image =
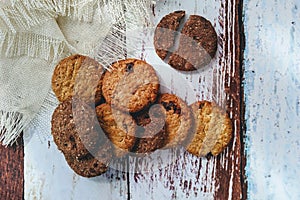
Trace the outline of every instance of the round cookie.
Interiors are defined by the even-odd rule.
[[[98,150],[95,154],[91,154],[89,153],[80,157],[77,157],[71,154],[65,154],[65,158],[68,164],[73,171],[77,174],[84,177],[93,177],[98,176],[106,172],[108,168],[110,162],[113,156],[112,151],[111,143],[107,139],[107,142],[106,142],[100,146]]]
[[[121,157],[125,154],[129,152],[131,150],[135,143],[135,138],[136,124],[131,116],[119,110],[113,109],[112,109],[110,105],[106,103],[105,103],[96,107],[96,113],[101,127],[114,146],[115,148],[115,153],[117,157]]]
[[[67,99],[67,98],[75,96],[75,97],[87,102],[92,103],[99,103],[101,99],[102,94],[101,90],[102,86],[101,76],[103,72],[103,68],[98,62],[91,58],[86,56],[76,54],[66,58],[60,61],[55,68],[52,78],[52,88],[57,98],[61,102]]]
[[[86,154],[95,149],[102,141],[103,139],[94,126],[97,125],[97,120],[95,116],[94,111],[90,106],[85,103],[81,101],[70,98],[60,103],[53,113],[51,123],[51,132],[53,136],[54,141],[57,145],[58,149],[65,153],[71,154],[75,156],[81,156]]]
[[[149,153],[161,148],[165,146],[165,141],[168,135],[166,134],[165,127],[166,114],[164,108],[160,105],[158,104],[154,104],[156,105],[151,106],[149,110],[133,115],[134,118],[138,126],[137,125],[136,138],[137,136],[136,142],[131,152],[144,154]]]
[[[205,156],[210,153],[215,156],[222,152],[227,145],[230,141],[232,136],[232,125],[231,121],[226,112],[225,112],[219,107],[214,103],[206,101],[199,101],[192,104],[191,107],[194,116],[195,122],[195,132],[190,143],[187,147],[187,151],[194,155],[199,156]]]
[[[122,110],[126,112],[137,112],[147,107],[151,104],[156,100],[159,89],[159,80],[153,67],[144,61],[135,59],[127,59],[125,60],[121,60],[112,64],[111,66],[111,70],[106,71],[103,78],[103,85],[102,87],[103,95],[107,103],[116,108]]]
[[[217,50],[217,35],[213,26],[208,20],[201,16],[195,15],[191,15],[185,24],[181,32],[179,46],[177,50],[171,54],[170,58],[168,63],[174,68],[180,70],[187,71],[191,71],[199,69],[199,68],[208,64],[214,56]]]
[[[166,94],[161,94],[159,98],[158,99],[158,103],[162,104],[166,111],[166,132],[168,136],[166,140],[166,144],[165,148],[169,148],[174,147],[181,145],[185,146],[189,139],[189,135],[193,130],[193,119],[192,114],[190,109],[184,101],[175,95],[164,93]]]
[[[154,37],[154,44],[155,50],[158,56],[163,60],[167,57],[167,55],[173,46],[174,46],[175,42],[176,31],[179,29],[180,23],[184,17],[185,15],[185,11],[180,10],[171,13],[163,17],[158,24],[155,30]]]

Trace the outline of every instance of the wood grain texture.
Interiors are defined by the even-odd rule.
[[[218,34],[218,53],[208,66],[196,72],[183,73],[173,70],[159,59],[151,46],[152,42],[143,41],[137,44],[130,40],[130,32],[126,39],[129,46],[133,44],[138,45],[143,50],[134,52],[128,51],[128,56],[140,57],[153,64],[163,81],[162,86],[183,98],[190,104],[194,101],[204,99],[214,101],[228,111],[233,123],[234,131],[233,139],[228,148],[217,157],[198,158],[189,154],[182,149],[176,149],[164,151],[159,151],[146,158],[138,158],[130,157],[126,162],[113,165],[111,170],[102,176],[90,179],[79,177],[68,167],[62,155],[53,142],[50,130],[50,122],[48,128],[49,132],[44,140],[40,140],[38,131],[32,128],[26,131],[24,136],[25,146],[25,199],[118,199],[237,199],[246,198],[245,194],[244,173],[243,168],[244,164],[242,138],[243,105],[242,101],[243,93],[241,86],[242,71],[241,66],[241,37],[240,33],[241,5],[239,0],[190,0],[187,4],[185,0],[170,1],[159,1],[153,9],[154,22],[156,23],[166,14],[174,10],[183,9],[189,14],[198,14],[202,15],[211,21]],[[134,32],[143,36],[143,31],[135,29]],[[129,32],[131,27],[126,27]]]
[[[190,81],[196,91],[197,99],[206,99],[215,101],[227,110],[233,122],[234,128],[234,136],[232,141],[228,148],[218,157],[198,158],[190,155],[182,149],[172,150],[162,157],[130,159],[130,164],[129,166],[131,170],[129,182],[130,194],[131,199],[227,199],[246,199],[246,184],[244,181],[244,169],[245,163],[243,145],[242,146],[243,136],[242,128],[243,116],[243,91],[241,85],[243,72],[241,67],[242,55],[242,47],[241,10],[242,6],[240,1],[209,1],[199,1],[195,0],[188,3],[181,1],[165,1],[159,2],[154,10],[154,18],[156,22],[164,15],[172,11],[182,9],[186,10],[188,14],[199,14],[204,16],[211,20],[217,30],[219,38],[219,44],[217,57],[210,66],[199,74],[195,73],[184,75],[186,80]],[[147,161],[160,160],[160,168]],[[150,55],[142,57],[152,63],[153,59]],[[185,99],[192,94],[188,94],[180,97]],[[173,85],[180,80],[175,80],[171,81]]]
[[[17,141],[19,143],[9,147],[5,147],[0,144],[0,161],[1,159],[0,166],[0,199],[21,200],[23,199],[24,185],[24,170],[23,172],[24,164],[24,149],[23,144],[21,140]]]
[[[300,182],[300,122],[300,59],[299,55],[300,47],[300,25],[299,21],[300,17],[300,3],[298,0],[258,1],[244,0],[244,13],[245,35],[247,43],[245,50],[245,79],[244,83],[245,87],[246,118],[247,136],[246,141],[247,163],[246,167],[248,183],[248,195],[249,199],[300,199],[300,192],[299,188]]]

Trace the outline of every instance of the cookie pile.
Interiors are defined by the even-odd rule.
[[[159,79],[153,67],[144,61],[136,59],[119,60],[111,64],[110,70],[106,70],[96,61],[91,58],[81,55],[73,55],[62,60],[55,68],[52,79],[52,88],[60,103],[52,115],[51,128],[53,138],[59,150],[63,153],[68,164],[77,174],[86,177],[97,176],[106,172],[112,159],[121,157],[128,154],[136,156],[148,154],[158,149],[164,149],[182,146],[190,153],[197,156],[204,156],[208,154],[218,155],[227,145],[230,141],[232,133],[232,126],[228,115],[215,104],[207,101],[196,102],[189,106],[180,98],[173,94],[161,93]]]
[[[198,101],[189,106],[180,98],[173,94],[161,93],[159,79],[153,67],[144,61],[132,58],[113,62],[106,71],[97,61],[89,57],[76,54],[61,60],[55,68],[52,78],[52,88],[60,103],[53,113],[51,124],[51,129],[54,141],[59,149],[64,155],[69,166],[78,174],[85,177],[92,177],[100,175],[106,172],[112,159],[121,157],[128,154],[135,156],[148,154],[158,149],[163,149],[183,147],[192,154],[201,157],[210,153],[215,156],[222,152],[231,140],[232,134],[232,124],[227,114],[214,103],[206,101]],[[211,23],[202,16],[191,15],[184,23],[185,11],[180,10],[171,13],[162,18],[155,29],[154,38],[154,45],[157,55],[175,69],[186,71],[192,71],[208,64],[214,56],[217,50],[217,35]]]

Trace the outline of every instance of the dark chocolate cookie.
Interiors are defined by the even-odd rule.
[[[185,24],[181,32],[180,40],[178,49],[170,56],[169,60],[169,64],[176,69],[186,71],[190,71],[195,70],[199,68],[208,64],[214,56],[216,52],[217,48],[217,35],[212,24],[208,20],[201,16],[195,15],[191,15],[188,20]]]
[[[93,177],[98,176],[106,172],[108,168],[110,162],[113,156],[111,142],[107,140],[108,141],[104,143],[98,147],[98,151],[94,154],[89,153],[78,157],[71,154],[65,154],[65,158],[68,164],[73,171],[77,174],[84,177]]]
[[[71,154],[75,156],[81,156],[86,154],[95,149],[102,142],[103,138],[100,133],[96,130],[97,120],[95,116],[95,112],[90,106],[83,102],[78,100],[73,100],[69,98],[58,105],[54,112],[52,116],[51,125],[52,123],[51,132],[55,142],[59,150],[65,153]]]
[[[217,48],[217,35],[214,28],[210,22],[202,16],[196,15],[191,15],[183,27],[180,34],[178,33],[180,24],[182,20],[185,15],[185,11],[176,11],[167,15],[161,19],[156,28],[154,35],[154,45],[156,52],[160,58],[164,60],[167,58],[167,55],[169,52],[170,56],[166,62],[171,66],[176,69],[186,71],[191,71],[196,70],[208,64],[215,55]],[[176,35],[180,35],[179,40],[179,45],[180,46],[176,47]]]
[[[183,11],[179,10],[164,16],[158,24],[155,30],[154,37],[154,45],[157,55],[163,60],[164,60],[169,52],[170,49],[173,48],[175,41],[176,31],[178,31],[181,22],[185,15],[185,11]]]

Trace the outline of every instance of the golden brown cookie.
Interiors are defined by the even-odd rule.
[[[164,147],[167,136],[165,129],[166,113],[163,107],[159,104],[154,104],[156,105],[151,106],[149,110],[143,111],[139,113],[134,114],[133,116],[138,126],[137,125],[136,136],[136,142],[131,152],[144,154],[152,152],[163,147]]]
[[[192,104],[191,107],[195,120],[195,124],[196,128],[191,141],[187,148],[187,151],[194,155],[199,156],[206,156],[210,152],[215,156],[222,152],[227,145],[230,141],[232,136],[232,125],[231,121],[226,112],[225,112],[219,107],[214,103],[206,101],[199,101]]]
[[[127,153],[131,150],[135,143],[135,138],[136,124],[132,117],[128,114],[116,109],[112,109],[110,105],[106,103],[100,105],[96,107],[96,113],[101,127],[114,146],[116,150],[115,156],[120,157]]]
[[[174,46],[175,42],[176,31],[179,29],[180,23],[184,17],[185,15],[185,11],[180,10],[171,13],[163,17],[158,24],[155,30],[154,37],[154,44],[155,50],[158,56],[163,60],[167,57],[167,55],[173,46]]]
[[[58,149],[65,153],[71,154],[75,156],[81,156],[86,154],[95,149],[103,140],[103,138],[100,133],[96,130],[97,121],[94,110],[88,105],[81,101],[70,98],[60,103],[53,113],[51,123],[51,132]]]
[[[61,60],[55,68],[52,78],[52,88],[59,101],[62,102],[68,98],[73,96],[89,103],[98,103],[101,99],[102,92],[101,91],[102,85],[101,80],[101,76],[103,72],[103,68],[98,62],[91,58],[86,56],[76,54]]]
[[[106,172],[108,168],[109,164],[112,159],[113,156],[111,142],[107,140],[108,141],[104,143],[98,147],[98,151],[94,154],[89,153],[81,156],[77,157],[71,154],[65,154],[65,158],[68,164],[73,171],[77,174],[84,177],[93,177],[98,176]]]
[[[159,80],[153,67],[144,61],[135,59],[128,59],[122,60],[116,62],[111,65],[111,70],[106,71],[104,75],[102,89],[104,97],[107,103],[116,108],[122,110],[126,112],[137,112],[147,107],[151,104],[156,100],[159,89]]]
[[[175,147],[179,145],[185,146],[189,139],[188,137],[189,135],[193,130],[193,119],[192,114],[190,109],[184,101],[180,98],[175,95],[164,93],[166,94],[161,94],[159,98],[158,99],[158,103],[162,104],[166,111],[166,130],[168,137],[166,141],[166,146],[164,147],[168,148]]]

